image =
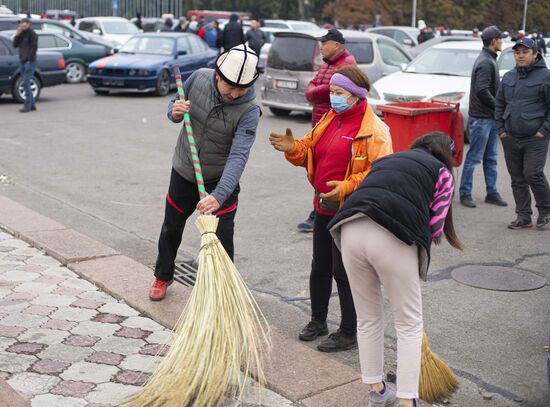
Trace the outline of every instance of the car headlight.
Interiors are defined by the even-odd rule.
[[[368,98],[377,99],[381,99],[380,95],[379,94],[375,88],[376,87],[372,86],[368,94]]]
[[[141,69],[142,70],[138,70],[137,73],[138,76],[150,76],[151,74],[151,72],[150,71]]]
[[[464,97],[465,93],[466,92],[453,92],[451,93],[447,93],[438,95],[431,98],[430,101],[436,101],[453,102],[457,102]]]
[[[96,72],[96,68],[92,67],[91,66],[88,70],[88,73],[91,74],[95,74]]]
[[[129,73],[130,76],[134,76],[135,75],[137,71],[134,69],[130,69],[128,73]]]

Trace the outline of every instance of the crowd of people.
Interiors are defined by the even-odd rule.
[[[180,17],[176,25],[171,18],[165,18],[163,27],[159,30],[162,32],[189,32],[197,35],[206,42],[208,46],[219,51],[227,51],[236,46],[241,44],[248,43],[251,49],[259,56],[262,47],[267,41],[267,36],[261,29],[260,21],[256,20],[250,20],[250,29],[244,34],[243,26],[238,13],[231,13],[229,20],[221,30],[219,20],[214,20],[207,24],[204,16],[192,16],[188,18],[184,16]],[[134,23],[139,30],[143,28],[141,13],[138,13]]]

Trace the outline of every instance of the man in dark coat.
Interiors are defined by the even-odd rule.
[[[483,162],[483,168],[486,186],[486,195],[485,202],[499,206],[508,206],[497,191],[497,178],[498,136],[496,131],[494,118],[495,98],[500,82],[500,77],[497,62],[497,52],[502,51],[502,39],[508,36],[494,26],[483,29],[481,36],[483,43],[483,48],[474,65],[471,77],[468,124],[470,137],[470,147],[465,159],[460,186],[460,200],[463,205],[470,208],[475,208],[476,204],[472,197],[473,178],[475,167]]]
[[[525,37],[515,43],[513,48],[516,66],[504,75],[496,99],[495,117],[497,130],[503,146],[507,168],[511,178],[517,218],[508,225],[511,230],[532,227],[531,191],[535,199],[538,211],[537,228],[542,229],[550,223],[550,187],[544,173],[544,168],[548,152],[550,136],[550,72],[541,56],[533,39]]]
[[[23,80],[23,85],[25,92],[25,96],[24,107],[20,109],[20,112],[25,113],[36,109],[35,102],[31,86],[31,82],[34,75],[36,64],[36,59],[38,44],[38,36],[32,28],[29,18],[23,18],[18,27],[13,40],[13,44],[14,48],[19,48],[19,52],[21,67],[21,72]]]
[[[267,40],[265,32],[262,31],[259,24],[257,20],[251,20],[251,28],[247,32],[245,38],[248,43],[249,47],[259,56],[260,54],[260,50]]]
[[[242,26],[240,22],[237,14],[233,13],[230,17],[229,22],[225,26],[222,35],[222,45],[225,51],[227,51],[236,46],[242,44],[246,42]]]

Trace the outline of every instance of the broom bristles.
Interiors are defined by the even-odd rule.
[[[458,388],[459,384],[455,375],[449,366],[436,354],[430,349],[428,337],[424,331],[422,341],[421,371],[420,373],[419,392],[420,398],[431,403],[441,401],[449,396]]]
[[[190,298],[176,325],[170,350],[143,388],[126,402],[127,406],[146,407],[209,407],[218,406],[227,398],[233,397],[240,399],[246,387],[247,377],[252,376],[259,382],[258,398],[265,381],[263,362],[271,347],[269,326],[258,305],[215,234],[219,218],[212,215],[203,215],[198,217],[196,224],[202,236],[197,279]]]

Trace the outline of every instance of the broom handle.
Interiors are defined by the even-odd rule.
[[[184,124],[189,144],[196,179],[199,192],[199,198],[200,200],[204,199],[207,195],[205,188],[204,181],[201,168],[195,141],[190,117],[188,113],[184,113]],[[179,99],[185,101],[185,94],[179,68],[177,66],[173,67]]]

